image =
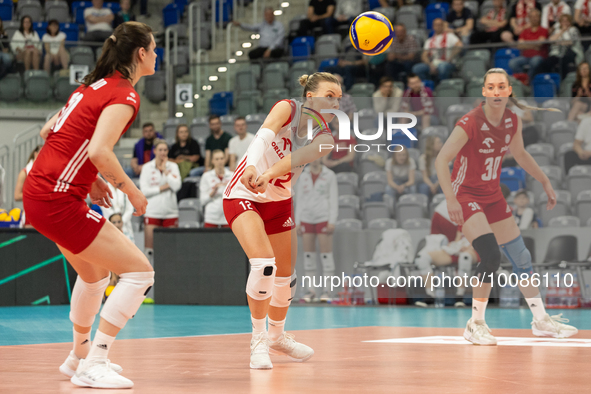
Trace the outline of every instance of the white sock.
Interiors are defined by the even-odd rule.
[[[115,339],[115,337],[107,335],[99,330],[97,330],[90,350],[87,357],[88,360],[106,360],[109,352]]]
[[[529,298],[525,298],[526,301],[533,315],[535,320],[543,320],[546,314],[546,313],[543,301],[540,296],[539,293],[537,297]]]
[[[488,300],[484,302],[473,299],[472,304],[472,318],[475,320],[485,320],[485,313]]]
[[[304,275],[310,277],[310,286],[307,290],[315,293],[314,285],[313,281],[317,274],[316,259],[316,254],[312,252],[304,252]]]
[[[251,319],[253,331],[253,337],[258,335],[267,331],[266,326],[266,317],[262,319],[255,319],[251,314]]]
[[[280,321],[276,321],[269,318],[269,337],[270,341],[274,342],[278,340],[283,335],[286,318]]]
[[[323,269],[323,276],[326,277],[326,276],[331,277],[327,280],[327,285],[324,289],[324,293],[331,295],[331,287],[328,283],[332,283],[332,278],[335,274],[335,267],[333,253],[321,253],[320,256]]]
[[[73,350],[76,356],[81,359],[86,358],[90,350],[91,344],[91,332],[84,333],[80,333],[73,329]]]

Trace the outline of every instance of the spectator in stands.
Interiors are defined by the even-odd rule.
[[[385,68],[386,74],[396,80],[404,80],[404,77],[411,72],[412,68],[417,62],[418,55],[420,50],[419,45],[414,36],[407,34],[406,27],[402,24],[398,24],[394,26],[395,32],[395,38],[387,52],[387,62]]]
[[[562,0],[551,0],[551,2],[547,4],[543,7],[542,13],[542,17],[541,26],[549,30],[549,34],[552,34],[553,30],[558,27],[561,15],[566,14],[571,15],[571,10],[568,4],[567,4]]]
[[[386,161],[385,167],[387,175],[387,180],[386,193],[392,196],[396,199],[401,195],[407,193],[416,193],[415,178],[416,164],[413,158],[410,158],[407,147],[399,151],[395,151],[390,158]]]
[[[407,83],[408,87],[404,93],[401,107],[403,112],[410,113],[417,117],[417,126],[421,126],[423,128],[429,127],[435,120],[434,115],[435,111],[433,99],[433,94],[430,88],[424,86],[419,76],[413,73],[412,73],[407,76]]]
[[[584,52],[583,47],[580,41],[580,35],[578,30],[572,23],[573,20],[571,15],[565,13],[560,16],[560,22],[555,30],[553,35],[548,39],[551,41],[557,41],[557,43],[551,45],[549,55],[548,62],[551,72],[558,66],[562,79],[564,79],[568,73],[575,69],[577,64],[584,60]]]
[[[19,173],[16,182],[14,193],[14,201],[18,202],[23,200],[23,189],[25,180],[33,165],[43,145],[39,145],[31,152],[26,165]],[[34,227],[26,220],[26,214],[23,210],[21,217],[21,226],[25,228],[30,228]],[[3,170],[0,165],[0,181],[2,180],[2,176]],[[2,197],[0,194],[0,201]]]
[[[536,0],[519,0],[514,3],[511,9],[509,23],[507,29],[501,35],[502,40],[505,42],[512,42],[517,41],[525,30],[531,27],[531,20],[530,16],[532,11],[536,9],[541,13],[542,7]],[[538,26],[541,24],[538,21]]]
[[[112,24],[114,19],[114,16],[111,9],[103,6],[103,0],[92,0],[93,7],[89,7],[84,10],[84,17],[86,24],[86,29],[87,31],[84,37],[85,41],[103,42],[112,34],[113,30]]]
[[[540,10],[532,9],[529,13],[529,26],[522,30],[519,36],[518,47],[521,51],[521,56],[514,58],[509,61],[509,67],[516,73],[523,73],[525,66],[529,65],[528,76],[530,81],[533,81],[534,76],[540,71],[540,67],[544,62],[547,57],[548,52],[546,44],[538,44],[534,42],[545,41],[548,39],[548,31],[544,28],[540,26],[541,16]]]
[[[61,65],[62,69],[67,69],[70,58],[69,54],[65,47],[66,33],[59,31],[59,23],[56,19],[49,21],[46,32],[43,36],[42,41],[44,44],[45,51],[44,64],[44,70],[50,74],[52,64],[59,66]]]
[[[178,227],[178,206],[176,193],[181,187],[181,179],[178,165],[168,160],[168,146],[165,140],[159,139],[154,140],[154,148],[155,158],[145,164],[142,168],[140,178],[140,189],[148,201],[148,206],[145,213],[145,244],[146,252],[150,258],[153,253],[153,232],[156,227]]]
[[[513,213],[516,222],[520,230],[525,230],[531,228],[538,228],[538,223],[536,215],[534,211],[530,206],[530,201],[528,193],[524,190],[519,190],[515,195],[513,200],[515,207]]]
[[[242,23],[235,21],[231,22],[236,26],[238,26],[245,30],[256,32],[260,34],[260,39],[258,40],[259,46],[253,49],[249,52],[250,60],[262,58],[279,58],[283,56],[284,52],[284,46],[285,30],[283,24],[275,19],[274,11],[272,7],[266,7],[264,13],[264,21],[259,24],[253,25]]]
[[[353,135],[351,135],[349,140],[342,140],[338,138],[339,130],[339,123],[333,121],[330,126],[335,142],[335,148],[327,155],[322,158],[322,164],[331,170],[336,173],[353,171],[353,169],[355,158],[355,153],[354,146],[358,143]]]
[[[435,168],[435,160],[443,145],[441,138],[438,136],[429,136],[426,141],[425,148],[425,152],[419,158],[419,169],[422,174],[422,179],[423,183],[419,184],[419,192],[429,197],[441,192]]]
[[[31,69],[38,70],[40,66],[40,61],[42,48],[38,33],[33,28],[33,23],[30,16],[23,16],[21,19],[20,27],[14,34],[11,40],[10,44],[12,52],[14,53],[18,62],[23,62],[26,71]]]
[[[11,69],[13,60],[13,56],[10,52],[8,42],[9,37],[4,30],[2,21],[0,18],[0,80]]]
[[[320,35],[325,34],[333,34],[334,22],[335,0],[310,0],[307,12],[307,18],[301,21],[297,36],[307,36],[314,35],[313,30],[318,27],[322,29]]]
[[[223,193],[227,184],[232,178],[233,172],[225,167],[226,155],[223,150],[214,150],[212,153],[212,159],[213,169],[204,173],[200,180],[199,193],[201,208],[204,209],[204,228],[225,228],[229,227],[224,214],[223,207]]]
[[[444,29],[446,32],[455,33],[459,39],[463,42],[464,45],[469,45],[471,34],[474,28],[474,18],[471,11],[464,4],[464,0],[453,0],[451,6],[452,9],[447,16],[447,20],[444,25],[445,25]]]
[[[587,117],[582,120],[577,129],[573,146],[573,150],[566,153],[564,157],[565,173],[568,174],[569,170],[575,165],[591,165],[591,117]]]
[[[197,176],[203,173],[203,165],[204,161],[200,152],[200,146],[198,142],[192,138],[189,131],[189,127],[185,124],[181,124],[176,127],[175,142],[171,147],[168,154],[169,160],[177,164],[181,175],[181,179],[183,180],[188,176]]]
[[[117,28],[120,24],[131,21],[136,21],[135,15],[131,12],[130,8],[131,8],[130,0],[120,0],[120,4],[121,10],[115,15],[113,23],[113,28]]]
[[[471,44],[497,43],[501,42],[501,35],[507,26],[508,22],[506,13],[507,11],[504,0],[493,0],[493,4],[494,8],[489,11],[488,13],[480,18],[479,22],[483,26],[482,30],[477,30],[472,33],[470,40]]]
[[[576,79],[572,87],[572,95],[571,108],[568,117],[569,121],[579,120],[580,116],[588,112],[590,108],[589,105],[591,102],[591,89],[590,66],[586,61],[579,64],[577,68]]]
[[[574,19],[577,26],[582,36],[587,36],[591,34],[591,0],[577,0],[574,7],[575,8]],[[587,47],[588,45],[584,46]]]
[[[358,111],[355,103],[351,95],[343,92],[341,99],[339,101],[339,110],[343,111],[348,116],[350,120],[353,120],[354,113]],[[343,86],[343,77],[338,74],[334,74],[338,81],[341,86]],[[337,121],[333,119],[334,123]]]
[[[211,135],[206,139],[205,148],[205,171],[211,169],[211,153],[215,150],[222,150],[225,154],[225,165],[229,162],[229,153],[228,148],[229,142],[232,137],[233,136],[222,130],[220,117],[217,115],[210,115],[209,120],[209,124]]]
[[[363,6],[362,2],[355,0],[338,0],[336,5],[336,9],[334,15],[334,30],[337,31],[340,26],[346,26],[348,31],[350,25],[355,18],[356,17],[363,12],[362,6]]]
[[[155,128],[153,123],[149,122],[142,125],[142,131],[143,137],[135,144],[134,149],[133,157],[131,161],[131,169],[127,169],[127,175],[134,179],[140,175],[144,164],[154,159],[153,143],[156,138],[163,139],[162,135],[156,132]]]
[[[229,167],[230,171],[235,171],[237,164],[245,154],[250,144],[254,138],[254,134],[247,132],[247,124],[244,117],[237,117],[234,122],[234,128],[236,135],[230,139],[228,146],[229,160]]]
[[[380,79],[379,87],[373,95],[373,107],[375,112],[378,113],[399,112],[402,96],[404,92],[397,86],[395,86],[392,77],[385,76]]]
[[[368,60],[369,56],[362,56],[359,52],[355,51],[355,56],[356,60],[339,59],[336,66],[327,67],[324,71],[334,74],[338,74],[343,76],[344,85],[346,90],[350,90],[354,84],[357,77],[362,77],[364,78],[369,77],[368,70]]]
[[[429,79],[430,75],[442,80],[450,78],[455,68],[453,60],[461,51],[462,43],[455,34],[444,31],[444,21],[440,18],[436,18],[433,22],[434,35],[425,42],[421,59],[422,63],[414,65],[412,69],[422,80]]]
[[[126,194],[109,183],[107,182],[112,195],[111,201],[112,207],[102,207],[102,213],[104,217],[109,219],[112,223],[111,217],[114,215],[120,215],[121,226],[121,230],[127,238],[128,237],[132,242],[135,242],[132,221],[132,217],[135,210]]]

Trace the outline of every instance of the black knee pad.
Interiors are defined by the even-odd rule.
[[[472,245],[480,257],[480,262],[476,268],[476,276],[484,283],[491,283],[492,279],[491,273],[495,273],[499,268],[501,261],[501,254],[499,246],[493,233],[488,233],[473,240]]]

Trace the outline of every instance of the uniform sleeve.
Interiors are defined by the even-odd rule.
[[[338,216],[338,186],[336,176],[333,171],[330,178],[329,199],[329,221],[328,219],[329,224],[335,224],[337,220]]]
[[[147,199],[148,198],[160,194],[160,190],[159,186],[150,186],[150,170],[148,166],[143,166],[141,171],[140,178],[140,189]]]
[[[133,122],[139,110],[140,105],[140,101],[139,94],[130,86],[128,87],[120,87],[116,89],[113,89],[113,96],[107,105],[122,104],[131,105],[134,109],[134,114],[130,122]]]
[[[463,116],[465,117],[460,118],[456,124],[455,126],[459,126],[460,127],[465,131],[468,136],[469,140],[473,140],[473,126],[474,122],[473,118],[468,116]]]
[[[168,162],[171,164],[170,172],[167,176],[168,185],[169,185],[172,191],[176,193],[180,190],[182,183],[180,172],[179,168],[177,164],[172,162]]]
[[[275,106],[279,103],[285,101],[285,102],[289,102],[291,106],[291,111],[290,115],[288,119],[283,125],[282,127],[284,127],[291,123],[292,120],[295,114],[296,106],[296,104],[291,100],[283,99],[285,100],[281,100],[274,104],[270,111],[268,112],[271,112],[274,107]]]

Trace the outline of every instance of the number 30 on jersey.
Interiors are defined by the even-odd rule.
[[[485,160],[486,171],[483,175],[482,173],[481,179],[484,181],[488,181],[496,179],[500,163],[501,163],[502,156],[498,156],[496,157],[490,157]]]

